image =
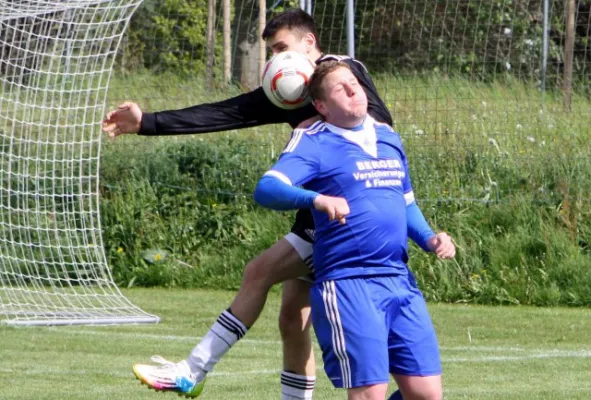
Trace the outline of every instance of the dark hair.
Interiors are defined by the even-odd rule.
[[[280,13],[274,16],[266,25],[262,34],[262,39],[265,40],[275,35],[278,31],[286,28],[293,31],[297,31],[300,37],[307,33],[312,33],[316,39],[316,47],[319,51],[320,49],[318,42],[318,36],[314,19],[306,12],[298,8],[294,8]]]
[[[322,89],[322,84],[326,76],[339,68],[345,68],[351,70],[350,66],[346,63],[342,61],[336,61],[332,60],[330,61],[326,61],[321,63],[316,67],[314,72],[311,77],[307,88],[310,96],[313,100],[320,99],[324,99],[324,93]]]

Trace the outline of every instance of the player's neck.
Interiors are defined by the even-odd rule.
[[[313,62],[316,63],[316,61],[322,57],[323,53],[319,51],[316,49],[312,49],[308,55],[309,59]]]
[[[364,116],[359,118],[353,117],[345,119],[341,119],[334,121],[327,119],[325,120],[330,124],[336,126],[340,128],[352,130],[358,130],[357,128],[361,127],[363,124],[365,120],[366,116]]]

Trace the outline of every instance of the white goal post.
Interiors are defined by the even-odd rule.
[[[150,323],[158,322],[158,317],[142,311],[123,296],[113,281],[104,253],[99,216],[99,192],[100,122],[104,114],[106,97],[116,52],[131,16],[142,0],[0,0],[0,321],[12,325],[40,325]]]

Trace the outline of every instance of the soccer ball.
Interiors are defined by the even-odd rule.
[[[262,80],[262,86],[266,95],[272,103],[278,107],[285,109],[295,109],[303,106],[309,103],[310,99],[307,88],[310,78],[316,66],[303,54],[293,51],[285,51],[274,56],[265,64]]]

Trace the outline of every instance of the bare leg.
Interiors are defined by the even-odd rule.
[[[268,292],[274,284],[306,274],[309,270],[298,254],[287,240],[281,239],[270,248],[257,257],[246,266],[241,287],[234,300],[229,310],[222,312],[210,330],[193,350],[187,360],[192,372],[196,375],[198,380],[203,379],[206,373],[212,370],[229,349],[245,334],[247,330],[258,318],[264,307]]]
[[[245,335],[249,327],[256,321],[264,307],[268,292],[273,285],[282,281],[304,275],[309,272],[308,268],[297,251],[286,239],[282,239],[248,264],[245,271],[241,287],[230,309],[223,311],[209,330],[195,347],[187,359],[175,364],[159,360],[165,366],[158,366],[142,364],[134,364],[133,369],[135,376],[150,387],[162,390],[181,391],[195,397],[201,394],[207,373],[211,370],[238,340]]]
[[[441,375],[431,376],[416,376],[394,375],[393,376],[397,383],[404,400],[442,400],[442,382]]]
[[[309,296],[310,284],[304,280],[295,279],[284,282],[282,304],[279,319],[279,327],[283,343],[283,351],[284,369],[281,376],[282,400],[303,399],[311,399],[313,394],[316,379],[315,374],[315,363],[310,332],[311,325]]]
[[[294,372],[298,374],[311,376],[315,375],[315,361],[314,361],[310,331],[311,324],[309,296],[310,284],[302,280],[296,279],[283,282],[283,295],[281,309],[279,319],[279,327],[283,343],[284,370]]]
[[[388,384],[387,386],[387,383],[379,384],[348,389],[348,400],[384,400],[386,395]]]
[[[260,315],[264,307],[269,290],[275,284],[307,274],[309,270],[291,244],[286,239],[281,239],[270,248],[248,263],[245,269],[240,289],[230,307],[232,314],[238,318],[245,326],[249,327],[253,325]]]

